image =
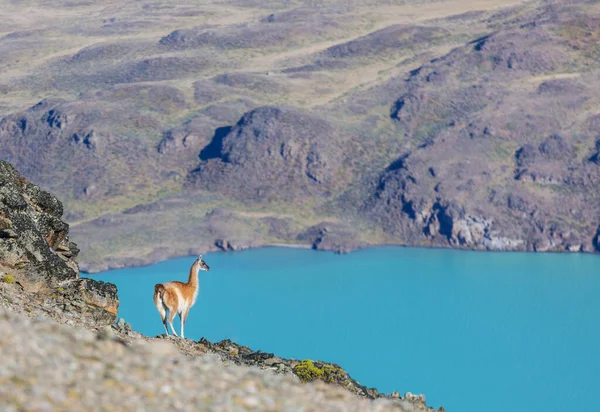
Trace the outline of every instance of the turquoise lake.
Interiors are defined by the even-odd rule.
[[[204,255],[212,271],[200,273],[200,290],[197,303],[190,312],[185,330],[187,338],[197,340],[204,336],[212,342],[228,338],[238,343],[285,357],[318,359],[338,363],[362,384],[385,392],[398,391],[425,394],[429,405],[437,408],[442,405],[450,412],[563,411],[593,410],[600,393],[600,256],[576,254],[544,254],[473,252],[395,247],[378,247],[341,255],[302,249],[270,248]],[[154,284],[174,280],[186,280],[193,257],[176,259],[146,267],[110,271],[88,277],[116,283],[121,301],[119,312],[136,330],[148,335],[165,333],[152,299]],[[179,334],[180,323],[177,317],[173,325]]]

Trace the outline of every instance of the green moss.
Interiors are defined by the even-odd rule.
[[[4,275],[0,280],[0,282],[11,284],[13,284],[15,283],[15,279],[13,276],[9,275]]]
[[[303,360],[293,369],[294,373],[299,377],[302,382],[310,382],[318,379],[328,383],[344,384],[348,379],[346,372],[337,365],[318,362],[314,362],[311,360]]]
[[[321,378],[324,373],[322,369],[316,367],[313,361],[309,360],[303,360],[293,369],[294,373],[299,377],[302,382],[309,382]]]

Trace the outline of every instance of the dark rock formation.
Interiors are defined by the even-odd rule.
[[[241,246],[237,244],[233,241],[224,239],[216,239],[215,241],[215,245],[219,250],[226,251],[235,251],[247,248],[247,246]]]
[[[34,288],[48,291],[48,296],[54,291],[54,307],[67,312],[75,312],[95,324],[109,324],[115,321],[119,302],[116,295],[116,287],[110,284],[79,278],[79,270],[75,259],[79,251],[76,245],[69,241],[69,226],[62,221],[63,207],[58,199],[25,179],[8,162],[0,161],[0,271],[18,281],[25,289]]]
[[[568,167],[573,156],[573,148],[561,135],[552,135],[543,140],[537,148],[527,143],[516,152],[515,156],[517,168],[515,171],[515,179],[520,180],[528,178],[535,182],[550,183],[560,183],[568,174]]]
[[[208,119],[204,116],[200,116],[187,122],[180,127],[169,130],[164,133],[163,137],[157,146],[157,150],[160,155],[160,159],[162,164],[171,166],[176,171],[178,165],[185,165],[189,164],[190,168],[196,164],[198,159],[198,154],[211,140],[214,130]]]
[[[303,243],[310,243],[315,250],[327,250],[342,254],[367,246],[360,239],[359,231],[347,225],[336,223],[331,223],[323,222],[309,228],[305,231],[297,235],[296,240]]]
[[[258,201],[265,198],[277,198],[289,200],[309,196],[328,196],[345,183],[344,177],[338,174],[345,157],[343,146],[344,141],[349,139],[349,134],[331,123],[315,115],[294,109],[274,107],[262,107],[245,114],[234,127],[226,131],[225,135],[215,134],[213,141],[200,155],[204,161],[187,177],[190,185],[199,188],[220,192],[239,199]]]

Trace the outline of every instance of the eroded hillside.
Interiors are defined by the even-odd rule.
[[[299,243],[343,251],[368,244],[391,243],[494,249],[595,251],[599,217],[597,202],[599,136],[598,73],[600,26],[600,6],[593,1],[445,1],[435,2],[279,2],[139,2],[118,7],[109,2],[79,4],[39,1],[2,8],[0,96],[0,158],[13,162],[28,178],[49,188],[65,199],[66,217],[82,250],[82,268],[92,270],[136,264],[218,248],[233,249],[273,243]]]

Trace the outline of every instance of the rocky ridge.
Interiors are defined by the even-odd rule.
[[[425,404],[425,396],[407,393],[402,397],[397,393],[386,395],[364,387],[353,379],[338,365],[307,360],[300,361],[280,358],[272,354],[255,351],[227,340],[215,343],[202,339],[197,342],[162,335],[154,338],[144,336],[135,331],[122,319],[111,325],[93,323],[77,314],[61,311],[60,298],[51,296],[40,300],[41,291],[25,291],[15,283],[0,281],[0,326],[4,332],[0,340],[0,355],[4,361],[0,376],[0,395],[7,410],[49,408],[82,408],[96,410],[98,404],[111,405],[120,410],[134,410],[142,408],[175,407],[180,410],[196,410],[200,406],[213,410],[288,410],[302,408],[306,410],[330,410],[432,412]],[[177,385],[184,380],[186,385]]]
[[[3,400],[3,410],[9,411],[49,409],[76,410],[104,410],[108,408],[119,410],[161,409],[229,411],[261,410],[352,411],[394,411],[411,412],[426,411],[418,397],[410,401],[379,399],[372,401],[360,399],[347,390],[319,381],[303,384],[292,374],[277,374],[252,367],[227,365],[219,356],[207,354],[191,359],[182,355],[175,344],[167,340],[148,342],[139,338],[131,344],[108,332],[95,333],[89,330],[61,325],[39,316],[32,319],[0,308],[0,327],[4,332],[0,338],[0,353],[3,365],[0,375],[0,396]]]
[[[26,290],[34,289],[45,292],[39,294],[40,299],[44,299],[49,295],[55,309],[76,315],[95,324],[112,324],[116,318],[119,303],[114,285],[79,277],[79,269],[75,260],[79,250],[76,244],[69,241],[69,226],[61,220],[63,209],[61,202],[54,196],[26,180],[8,162],[0,161],[0,279],[7,283],[13,283]]]

